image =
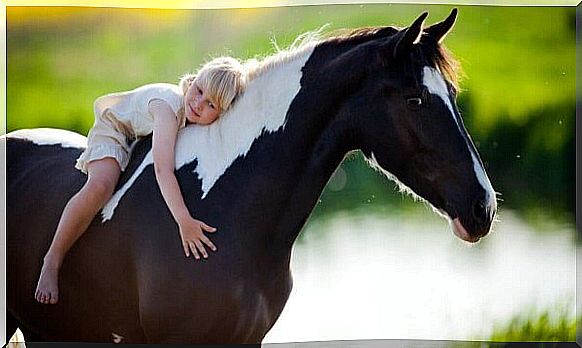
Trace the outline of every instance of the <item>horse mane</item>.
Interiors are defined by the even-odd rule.
[[[288,62],[311,52],[314,47],[321,43],[321,36],[323,29],[327,26],[323,26],[318,29],[311,31],[305,32],[297,36],[295,40],[286,48],[282,49],[277,45],[276,41],[272,38],[271,42],[275,48],[276,53],[263,58],[260,60],[257,58],[248,59],[244,64],[247,76],[247,83],[268,72]]]
[[[445,46],[431,39],[422,40],[422,38],[419,43],[419,47],[418,51],[424,60],[431,65],[437,68],[448,82],[452,84],[458,91],[459,88],[459,77],[462,76],[462,70],[459,62]]]
[[[268,56],[261,60],[254,58],[245,62],[247,73],[247,81],[251,81],[269,71],[296,58],[301,56],[316,46],[323,43],[356,45],[368,41],[394,35],[404,28],[392,26],[382,26],[347,29],[343,28],[325,32],[327,24],[315,30],[306,32],[298,36],[289,47],[281,50],[273,39],[272,42],[276,50],[275,54]],[[459,88],[459,78],[462,74],[460,63],[445,46],[427,37],[426,33],[422,33],[425,38],[420,40],[417,51],[420,56],[419,58],[428,64],[437,68],[443,75],[445,79],[457,89]]]
[[[247,83],[271,70],[296,58],[301,56],[316,46],[322,43],[347,43],[356,44],[378,38],[391,35],[399,30],[394,27],[368,27],[353,29],[336,29],[332,31],[324,31],[330,24],[326,24],[314,30],[305,32],[297,36],[293,42],[286,48],[280,48],[274,39],[270,40],[277,52],[261,59],[256,57],[248,60],[244,63],[247,75]]]
[[[254,58],[248,60],[244,63],[247,74],[247,83],[271,70],[296,58],[302,56],[321,43],[344,44],[351,44],[356,45],[368,41],[384,37],[390,37],[404,28],[392,26],[387,26],[365,27],[353,29],[341,28],[326,32],[327,24],[314,30],[305,32],[297,36],[295,40],[286,48],[280,49],[274,39],[271,41],[275,48],[276,53],[262,59]],[[445,79],[458,89],[458,83],[461,72],[460,64],[445,46],[433,40],[421,40],[419,45],[421,58],[431,65],[434,66],[444,75]]]
[[[383,27],[377,26],[375,27],[363,27],[354,29],[342,28],[334,30],[326,35],[328,42],[344,43],[345,42],[355,44],[359,44],[363,42],[380,38],[392,36],[400,30],[399,28],[392,26],[387,26]]]

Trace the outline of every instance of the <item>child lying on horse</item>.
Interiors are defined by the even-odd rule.
[[[174,149],[178,131],[189,123],[207,125],[213,122],[230,107],[233,101],[243,88],[245,77],[243,66],[234,58],[223,57],[214,59],[203,66],[196,75],[189,74],[181,78],[179,85],[161,83],[144,85],[131,91],[108,94],[97,99],[94,104],[95,122],[89,133],[87,148],[77,160],[76,168],[88,174],[88,179],[80,191],[69,200],[62,214],[53,240],[45,257],[35,295],[36,300],[45,304],[55,304],[58,300],[58,280],[59,270],[66,253],[87,228],[95,216],[112,196],[121,172],[125,170],[130,158],[130,142],[141,136],[153,134],[152,148],[156,178],[165,201],[179,228],[183,248],[187,258],[192,254],[196,259],[209,257],[205,246],[215,251],[216,247],[203,232],[216,232],[215,228],[193,218],[186,207],[174,173],[175,164]]]

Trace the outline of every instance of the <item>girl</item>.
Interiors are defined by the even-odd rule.
[[[44,260],[35,295],[36,300],[45,304],[55,304],[58,300],[58,273],[64,257],[72,245],[84,232],[92,220],[112,195],[120,175],[128,164],[130,153],[129,141],[153,133],[152,147],[156,179],[166,203],[179,228],[183,249],[188,258],[191,252],[196,259],[208,257],[205,246],[216,252],[216,247],[203,232],[216,232],[215,228],[193,218],[186,207],[174,173],[174,148],[178,131],[188,123],[207,125],[215,121],[230,105],[243,88],[245,78],[243,67],[235,58],[221,57],[213,60],[202,67],[196,75],[189,74],[181,78],[179,85],[161,83],[145,85],[131,91],[104,95],[94,102],[95,123],[88,136],[88,146],[76,162],[76,168],[88,174],[87,181],[81,190],[69,200],[61,216],[56,233]]]

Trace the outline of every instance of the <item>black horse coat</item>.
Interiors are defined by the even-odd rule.
[[[59,304],[42,305],[33,300],[44,254],[47,250],[66,202],[83,184],[86,177],[73,166],[83,148],[65,141],[73,136],[63,131],[45,130],[17,132],[7,135],[7,274],[8,334],[19,326],[29,341],[50,341],[184,343],[259,343],[278,318],[291,291],[292,279],[289,268],[292,246],[329,178],[348,152],[359,149],[375,163],[455,222],[453,231],[464,240],[475,241],[488,232],[496,209],[494,195],[479,158],[458,114],[450,84],[439,72],[447,58],[440,51],[440,40],[454,23],[455,11],[446,21],[422,31],[423,15],[405,31],[389,27],[357,31],[353,35],[306,45],[265,62],[230,112],[209,127],[189,126],[178,135],[176,173],[186,204],[193,216],[218,229],[210,237],[219,249],[206,260],[196,260],[184,256],[177,226],[162,198],[151,163],[151,138],[142,139],[135,147],[129,166],[119,181],[118,192],[66,256],[61,272]]]

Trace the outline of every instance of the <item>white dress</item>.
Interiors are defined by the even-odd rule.
[[[154,117],[149,111],[149,102],[154,99],[161,99],[168,103],[177,116],[180,128],[184,127],[186,123],[183,108],[183,93],[178,85],[163,83],[156,83],[142,86],[130,91],[107,94],[96,99],[94,105],[95,122],[88,135],[88,141],[86,149],[77,160],[75,168],[87,173],[87,164],[92,161],[109,157],[116,159],[123,171],[127,166],[131,152],[131,143],[139,137],[151,134],[154,126]]]

